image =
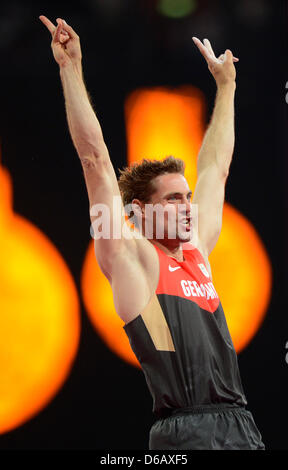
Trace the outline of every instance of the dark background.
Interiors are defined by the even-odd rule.
[[[191,40],[192,35],[209,38],[217,55],[229,47],[241,61],[237,64],[236,121],[236,145],[225,198],[252,222],[264,242],[273,267],[273,292],[266,318],[260,330],[247,348],[238,355],[240,370],[249,405],[268,449],[288,449],[286,422],[288,418],[286,344],[288,340],[286,299],[287,277],[285,270],[287,228],[284,223],[287,216],[287,111],[285,84],[287,80],[287,9],[284,3],[265,0],[211,1],[197,0],[195,11],[182,18],[170,18],[157,13],[157,0],[84,0],[80,3],[60,2],[56,4],[47,1],[34,3],[12,0],[0,3],[1,115],[2,163],[12,175],[14,190],[14,210],[39,227],[57,247],[68,264],[80,293],[80,274],[90,235],[89,207],[82,170],[68,133],[58,67],[52,56],[49,33],[37,17],[42,13],[54,21],[60,16],[75,28],[81,39],[85,80],[99,118],[115,169],[126,165],[126,148],[123,105],[127,94],[141,86],[192,84],[200,88],[207,98],[210,114],[213,108],[215,85],[203,59]],[[153,421],[152,402],[142,371],[128,365],[114,355],[96,334],[82,304],[82,330],[79,350],[70,375],[62,389],[45,409],[24,425],[0,437],[0,449],[148,449],[148,434]]]

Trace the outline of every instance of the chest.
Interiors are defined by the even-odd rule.
[[[165,256],[160,258],[160,273],[158,285],[156,291],[157,294],[164,294],[176,297],[197,303],[202,308],[211,312],[213,312],[218,308],[219,302],[219,298],[203,259],[203,258],[196,254],[188,256],[186,256],[184,262],[178,262],[173,258]]]

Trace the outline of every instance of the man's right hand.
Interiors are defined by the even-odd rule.
[[[67,24],[63,19],[57,17],[57,27],[45,16],[42,15],[38,17],[51,33],[52,39],[51,45],[54,57],[59,66],[64,66],[71,63],[75,66],[77,70],[81,71],[81,64],[82,56],[79,36],[75,32],[72,27]]]

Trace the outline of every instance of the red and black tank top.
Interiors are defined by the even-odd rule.
[[[231,340],[222,306],[205,265],[204,259],[198,249],[184,244],[183,249],[184,262],[180,262],[164,253],[160,248],[154,245],[159,258],[160,274],[157,288],[149,303],[142,313],[123,327],[128,337],[132,348],[143,370],[147,384],[153,399],[153,412],[158,416],[165,416],[172,409],[224,403],[242,406],[247,404],[241,382],[238,366],[237,356]]]

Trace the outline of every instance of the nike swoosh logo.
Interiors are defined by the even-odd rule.
[[[175,267],[171,267],[169,264],[169,271],[172,272],[176,270],[182,268],[179,266]]]

